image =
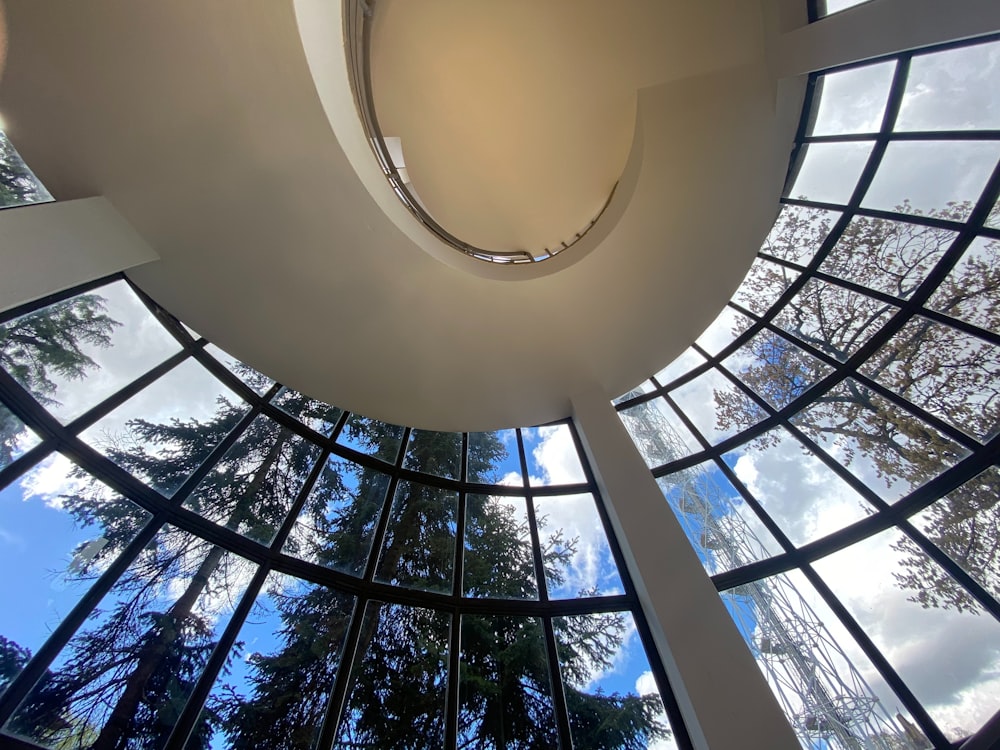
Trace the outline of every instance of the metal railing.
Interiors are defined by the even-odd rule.
[[[452,234],[438,223],[421,204],[400,173],[391,156],[377,118],[372,91],[370,59],[372,18],[376,0],[348,0],[343,4],[345,49],[351,84],[358,113],[373,152],[392,190],[403,204],[424,227],[445,243],[464,254],[483,261],[502,264],[528,264],[542,261],[557,255],[579,242],[592,228],[602,216],[613,198],[617,183],[613,187],[602,208],[587,225],[570,239],[553,248],[544,248],[535,252],[524,250],[487,250],[464,241]]]

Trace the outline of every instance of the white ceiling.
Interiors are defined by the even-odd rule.
[[[739,282],[774,218],[803,87],[777,88],[764,61],[764,23],[757,3],[746,0],[649,0],[613,6],[650,17],[602,38],[601,4],[582,1],[578,29],[604,50],[635,46],[653,69],[639,81],[627,145],[605,148],[604,164],[623,162],[626,190],[596,229],[591,252],[550,261],[548,276],[529,269],[481,269],[468,258],[447,256],[385,200],[389,189],[371,180],[375,165],[342,137],[338,118],[356,119],[351,111],[331,111],[320,77],[307,61],[292,0],[172,0],[168,3],[138,3],[131,0],[8,0],[9,56],[0,91],[0,109],[13,142],[58,199],[104,194],[163,259],[129,274],[157,300],[196,330],[259,369],[307,393],[372,416],[425,428],[484,429],[541,422],[568,415],[570,395],[596,387],[614,397],[671,360],[711,321]],[[556,78],[569,89],[591,86],[595,66],[563,69]],[[575,134],[587,117],[553,109],[555,124]],[[334,25],[302,30],[338,49],[341,30]],[[490,118],[477,123],[486,144],[504,128]],[[407,151],[414,173],[434,171]],[[546,220],[546,208],[536,199],[533,220]],[[544,120],[548,109],[536,102],[531,108]],[[574,200],[566,211],[590,209]],[[623,98],[606,106],[629,108]]]

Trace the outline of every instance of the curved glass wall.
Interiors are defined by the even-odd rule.
[[[115,277],[0,317],[0,560],[4,606],[0,611],[0,729],[4,746],[64,748],[689,748],[690,744],[669,691],[573,426],[568,422],[488,433],[444,433],[405,428],[343,411],[282,386],[210,345],[134,290],[125,279]]]
[[[806,748],[946,748],[979,729],[1000,707],[1000,442],[1000,42],[994,38],[916,52],[814,75],[782,210],[744,282],[720,316],[688,351],[642,386],[616,400],[616,408]]]

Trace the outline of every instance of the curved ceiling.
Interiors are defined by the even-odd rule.
[[[137,3],[120,0],[8,0],[9,52],[0,98],[10,137],[57,199],[104,194],[162,258],[130,272],[132,278],[179,318],[238,357],[297,389],[371,416],[424,428],[477,430],[542,422],[569,414],[569,395],[596,388],[614,397],[666,363],[701,332],[737,286],[775,215],[803,89],[778,98],[764,59],[761,8],[744,0],[662,1],[671,22],[647,33],[662,44],[661,72],[636,93],[636,115],[626,170],[635,185],[598,234],[599,242],[584,258],[540,279],[516,274],[500,280],[466,272],[462,256],[444,263],[424,251],[432,241],[397,202],[373,161],[344,137],[335,117],[357,120],[354,111],[335,113],[302,47],[305,37],[328,41],[330,63],[343,65],[339,25],[316,26],[326,0],[228,0]]]

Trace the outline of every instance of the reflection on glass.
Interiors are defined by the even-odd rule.
[[[52,747],[160,747],[165,742],[246,584],[257,566],[178,529],[166,525],[126,572],[60,654],[4,728],[8,731]],[[196,734],[206,730],[201,726],[195,726]]]
[[[1000,240],[979,237],[972,242],[947,277],[939,286],[927,303],[928,308],[941,312],[996,333],[1000,333]]]
[[[237,376],[247,385],[259,395],[263,395],[271,386],[275,382],[253,368],[243,363],[214,344],[209,344],[203,349]]]
[[[900,532],[891,529],[818,561],[814,566],[892,664],[952,742],[978,730],[999,708],[996,666],[1000,660],[1000,622],[952,607],[925,592],[940,588],[943,592],[955,586],[949,575]]]
[[[689,347],[679,356],[672,362],[660,371],[655,374],[655,380],[663,386],[668,386],[673,380],[707,361],[694,349]]]
[[[365,454],[371,455],[388,463],[395,463],[404,430],[401,426],[386,423],[357,414],[352,414],[337,439],[338,443]]]
[[[258,416],[184,502],[185,507],[214,522],[264,544],[270,544],[314,464],[320,449],[267,417]]]
[[[810,135],[833,135],[877,132],[880,128],[896,64],[895,60],[827,74],[820,77],[817,86],[820,101]]]
[[[657,479],[657,483],[707,572],[712,575],[740,567],[779,554],[783,549],[756,516],[716,464],[710,461]]]
[[[759,252],[784,260],[802,265],[807,265],[829,234],[831,229],[840,217],[838,212],[808,207],[784,205],[771,231],[762,246]]]
[[[179,350],[180,346],[151,314],[123,280],[20,317],[0,326],[0,364],[51,413],[63,422],[68,422],[97,404]]]
[[[403,465],[406,469],[457,480],[460,476],[462,437],[461,433],[421,430],[411,430]]]
[[[957,235],[953,231],[878,218],[855,217],[847,226],[837,243],[822,264],[819,270],[905,300],[909,297],[939,260]]]
[[[905,141],[889,143],[876,175],[862,202],[864,207],[927,215],[960,222],[966,220],[1000,157],[1000,143],[992,141]]]
[[[734,295],[733,302],[740,304],[759,316],[764,314],[779,298],[799,275],[799,273],[781,265],[762,259],[757,257],[743,282]]]
[[[527,462],[530,485],[557,485],[583,483],[587,480],[568,424],[558,424],[521,430]]]
[[[445,593],[451,593],[454,564],[458,492],[401,480],[397,486],[391,509],[385,539],[376,571],[376,580],[395,585]]]
[[[523,484],[520,461],[518,452],[516,431],[512,429],[489,432],[477,432],[469,433],[468,440],[469,445],[468,454],[467,480],[471,482],[519,486]]]
[[[560,599],[617,594],[623,593],[623,586],[592,494],[547,497],[536,499],[535,506],[549,598]]]
[[[934,130],[1000,129],[1000,109],[997,105],[1000,88],[1000,43],[991,42],[928,54],[914,56],[911,61],[902,103],[895,127],[896,131]]]
[[[553,619],[560,669],[563,680],[574,748],[656,747],[673,748],[672,732],[647,659],[635,634],[633,618],[629,612],[612,612]]]
[[[805,152],[795,182],[789,193],[790,198],[803,198],[822,203],[847,204],[867,162],[873,146],[871,141],[859,142],[833,143],[813,143],[803,147]]]
[[[741,334],[750,328],[753,322],[750,318],[738,312],[732,307],[727,306],[698,338],[695,343],[710,355],[716,354],[727,346]]]
[[[164,495],[171,495],[209,454],[212,448],[233,429],[249,408],[196,361],[189,359],[163,376],[81,434],[83,440]]]
[[[914,404],[984,442],[997,432],[1000,422],[1000,353],[996,347],[980,339],[916,315],[896,334],[861,368],[863,372]]]
[[[466,596],[514,599],[537,599],[538,593],[525,498],[519,497],[469,495],[466,500],[467,510],[464,538],[463,566],[464,574],[463,590]]]
[[[723,365],[776,409],[781,409],[800,396],[821,379],[831,373],[833,369],[816,358],[808,354],[781,335],[769,330],[762,330],[732,355],[723,361]],[[722,410],[736,408],[738,403],[732,400],[720,401],[717,393],[717,403]],[[744,419],[744,414],[730,414],[720,415],[720,420]]]
[[[285,553],[359,577],[364,573],[390,480],[388,475],[330,456],[301,512],[283,549]]]
[[[5,208],[53,200],[51,195],[21,158],[3,131],[0,129],[0,208]]]
[[[854,380],[848,378],[819,399],[811,406],[791,420],[867,485],[891,503],[925,483],[967,455],[967,451],[942,435],[914,415],[897,407]]]
[[[794,544],[801,546],[866,517],[872,511],[866,502],[817,457],[784,429],[780,428],[765,433],[751,444],[752,449],[725,455],[724,460],[733,466],[735,474]]]
[[[1000,597],[1000,470],[994,465],[912,518],[911,522],[967,573],[995,597]],[[922,578],[914,576],[907,579],[911,588],[919,588],[918,598],[930,606],[962,610],[979,611],[979,605],[962,586],[950,577]],[[904,539],[908,547],[912,547],[912,543]]]
[[[871,663],[802,574],[794,571],[746,584],[721,592],[722,600],[751,651],[804,748],[870,748],[874,750],[928,750],[931,746]],[[867,573],[862,573],[857,582],[867,581]]]
[[[673,391],[672,395],[680,410],[688,417],[695,427],[709,443],[716,444],[733,435],[742,427],[757,423],[766,416],[765,412],[745,393],[717,370],[713,368]]]
[[[781,311],[775,318],[775,324],[804,342],[844,362],[888,321],[897,308],[892,305],[853,291],[815,279],[810,279],[801,290]]]
[[[550,692],[550,683],[543,629],[540,619],[521,617],[487,617],[463,616],[461,623],[461,671],[458,747],[488,750],[529,750],[559,747]]]
[[[289,415],[294,417],[307,426],[325,436],[330,435],[342,413],[341,409],[311,398],[291,389],[283,387],[276,396],[272,399],[271,403]]]
[[[660,397],[651,401],[645,402],[620,412],[620,416],[633,441],[649,467],[653,468],[667,464],[690,454],[700,447],[697,441],[665,400]]]
[[[18,673],[33,653],[99,576],[150,518],[148,513],[120,497],[105,485],[76,467],[64,455],[53,454],[0,493],[0,564],[7,572],[0,585],[0,598],[9,605],[0,608],[0,689]]]
[[[448,640],[450,617],[446,614],[426,609],[371,601],[365,610],[361,641],[351,675],[351,685],[334,748],[341,750],[360,748],[379,750],[386,748],[406,748],[414,750],[436,750],[443,746]]]
[[[14,415],[4,406],[0,403],[0,471],[24,453],[39,444],[40,440],[36,433],[27,429],[23,422]]]
[[[310,750],[318,738],[338,669],[345,636],[354,606],[354,598],[326,587],[306,583],[288,576],[271,572],[257,598],[229,656],[226,669],[213,686],[201,718],[202,734],[198,738],[198,747],[282,748]]]

